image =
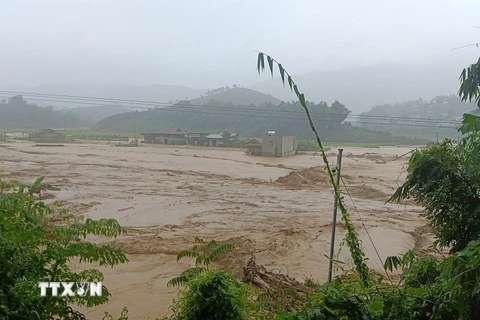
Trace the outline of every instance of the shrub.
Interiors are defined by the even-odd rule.
[[[181,291],[179,300],[174,303],[173,309],[177,320],[218,320],[222,319],[237,320],[246,319],[244,312],[246,304],[246,290],[231,274],[226,271],[220,270],[213,270],[201,274],[187,282],[187,287]]]
[[[68,282],[99,282],[103,280],[102,272],[92,268],[77,272],[70,270],[69,263],[73,258],[81,261],[111,266],[128,261],[123,251],[110,245],[99,246],[84,239],[89,235],[103,236],[109,238],[114,238],[122,232],[118,222],[112,219],[91,220],[69,214],[57,207],[51,207],[42,202],[34,201],[33,195],[26,193],[25,185],[16,188],[13,183],[0,180],[0,318],[13,320],[18,319],[85,319],[83,314],[73,309],[74,305],[92,307],[108,302],[110,294],[104,285],[101,297],[79,296],[58,298],[50,296],[40,297],[39,282],[61,281]]]

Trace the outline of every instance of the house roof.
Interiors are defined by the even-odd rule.
[[[155,133],[174,134],[181,133],[181,129],[180,128],[172,127],[164,127],[166,128],[162,128],[156,131],[153,132]]]
[[[223,139],[223,134],[210,134],[205,137],[208,139]]]
[[[155,131],[145,132],[141,133],[142,135],[149,134],[161,134],[178,135],[182,135],[185,133],[181,132],[180,128],[169,127],[165,127]]]
[[[58,133],[58,132],[50,128],[46,129],[42,129],[37,132],[38,133]]]
[[[245,144],[245,147],[256,145],[258,146],[260,144],[261,146],[262,142],[262,139],[260,138],[255,138],[249,141],[249,142]]]

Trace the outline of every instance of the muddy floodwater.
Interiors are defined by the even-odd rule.
[[[245,155],[242,150],[234,149],[164,146],[117,147],[106,143],[83,143],[67,144],[63,147],[38,147],[26,141],[0,144],[0,167],[6,178],[30,182],[42,174],[47,182],[62,189],[50,195],[48,201],[60,201],[74,213],[93,218],[116,218],[127,232],[115,241],[127,252],[129,263],[112,268],[100,268],[105,274],[104,283],[113,295],[108,305],[85,311],[88,318],[101,319],[105,311],[113,312],[117,317],[123,307],[128,307],[132,319],[167,315],[169,306],[177,291],[166,286],[167,281],[187,268],[193,261],[176,262],[176,252],[192,247],[196,236],[209,240],[230,240],[237,247],[221,264],[239,276],[246,261],[254,254],[258,264],[290,275],[300,280],[309,276],[325,282],[328,272],[328,262],[333,204],[332,189],[323,170],[323,164],[318,154],[302,155],[286,158],[268,158]],[[368,231],[382,260],[391,255],[398,255],[409,249],[426,250],[431,241],[425,221],[419,217],[421,209],[410,203],[400,205],[384,203],[403,179],[407,156],[397,158],[408,152],[408,148],[380,148],[370,149],[344,147],[342,174],[346,188],[342,185],[345,201],[362,240],[371,267],[381,272],[381,262],[365,232]],[[337,231],[337,243],[341,242],[344,234],[339,217]],[[348,248],[341,248],[339,260],[348,261]],[[336,160],[336,148],[329,151],[329,160],[333,165]]]

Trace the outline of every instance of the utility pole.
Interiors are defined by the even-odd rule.
[[[437,131],[436,136],[436,140],[438,144],[439,141],[439,135]]]
[[[66,121],[67,117],[65,115],[64,120],[64,130],[65,136],[67,133],[67,128]]]
[[[333,263],[335,243],[336,222],[337,216],[338,203],[338,199],[336,195],[333,196],[335,196],[334,201],[334,206],[332,226],[331,241],[329,265],[328,282],[330,283],[332,279]],[[338,149],[337,161],[336,168],[336,184],[340,186],[340,178],[342,158],[343,149]]]
[[[134,121],[133,124],[133,129],[134,137],[134,141],[136,138],[136,121]]]
[[[235,133],[239,134],[238,133],[238,124],[236,124],[236,129]]]

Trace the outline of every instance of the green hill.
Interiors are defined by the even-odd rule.
[[[425,100],[421,99],[408,101],[396,104],[387,104],[379,105],[366,112],[361,113],[359,119],[358,124],[365,128],[372,130],[378,130],[388,132],[395,134],[415,136],[434,137],[439,134],[440,138],[447,137],[457,137],[459,133],[455,130],[460,125],[462,114],[476,108],[475,104],[462,102],[458,96],[451,95],[449,96],[438,96],[430,100]]]
[[[232,103],[235,105],[260,105],[265,103],[280,104],[282,101],[272,96],[273,95],[266,94],[250,89],[238,87],[231,88],[229,87],[225,87],[221,88],[207,91],[206,95],[202,96],[202,97],[189,100],[191,104],[201,104],[199,105],[208,104],[211,99],[222,103]]]
[[[73,114],[70,111],[65,114],[59,111],[55,111],[50,107],[43,108],[34,104],[30,104],[20,96],[15,96],[7,100],[3,99],[0,104],[0,128],[5,129],[24,129],[35,130],[53,127],[63,127],[66,121],[68,127],[82,127],[87,125],[85,122],[79,119]]]
[[[282,102],[278,105],[267,103],[257,106],[252,104],[245,106],[223,103],[213,100],[208,105],[198,106],[187,101],[165,108],[154,108],[149,110],[130,112],[113,116],[102,120],[96,125],[96,129],[121,132],[132,132],[134,122],[138,132],[154,131],[164,127],[178,127],[185,132],[209,132],[213,133],[222,131],[237,132],[243,137],[262,137],[269,130],[273,130],[282,135],[293,135],[300,139],[314,139],[302,108],[299,103],[288,103]],[[350,112],[344,105],[337,101],[330,106],[323,102],[318,104],[308,103],[312,117],[322,139],[332,142],[350,142],[363,143],[368,142],[392,144],[415,144],[424,143],[425,140],[396,137],[389,133],[371,131],[361,128],[354,127],[349,123],[343,123]]]
[[[80,107],[68,109],[61,109],[65,113],[70,112],[75,115],[75,117],[92,125],[100,121],[105,118],[118,114],[125,113],[131,111],[130,109],[120,107],[110,106],[91,106],[89,107]]]

